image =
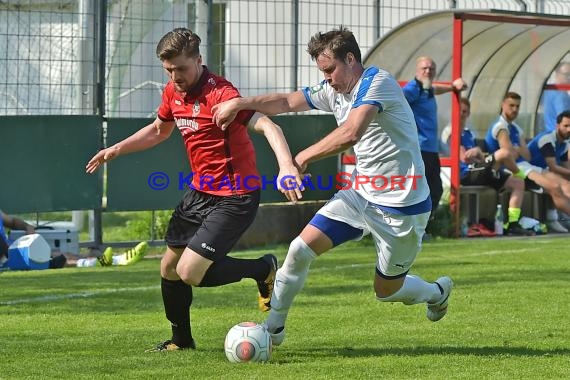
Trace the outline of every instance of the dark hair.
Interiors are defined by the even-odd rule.
[[[159,59],[162,61],[176,57],[184,54],[187,57],[195,57],[200,54],[199,47],[201,40],[199,36],[189,29],[185,28],[176,28],[163,36],[157,44],[156,53]]]
[[[559,124],[561,123],[563,118],[570,118],[570,110],[564,110],[564,111],[557,115],[556,119],[556,123]]]
[[[521,100],[521,95],[515,92],[510,91],[506,93],[503,99],[503,101],[508,99]]]
[[[469,99],[465,97],[461,97],[460,99],[460,103],[461,103],[469,107],[470,109],[471,105],[470,101]]]
[[[357,62],[361,63],[361,52],[358,44],[352,32],[345,27],[341,25],[337,28],[325,33],[320,32],[311,37],[310,41],[308,43],[307,51],[310,56],[314,60],[327,49],[330,49],[335,58],[342,60],[346,59],[348,53],[352,53],[354,56]]]

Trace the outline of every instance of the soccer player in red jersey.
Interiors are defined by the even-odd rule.
[[[230,128],[222,130],[212,120],[212,107],[216,104],[240,96],[238,90],[227,80],[211,73],[202,63],[199,47],[200,37],[187,28],[177,28],[163,36],[157,46],[157,55],[170,79],[164,91],[156,120],[120,142],[97,153],[86,165],[86,173],[92,173],[102,164],[122,155],[148,149],[166,140],[176,126],[180,130],[194,175],[189,189],[174,211],[165,236],[167,247],[161,262],[161,287],[166,317],[171,322],[172,336],[151,351],[166,351],[195,348],[190,325],[190,308],[193,299],[192,286],[211,287],[237,282],[244,278],[257,280],[259,308],[268,311],[277,265],[276,256],[269,254],[257,259],[240,259],[228,256],[229,251],[254,220],[260,199],[259,175],[256,168],[254,148],[247,131],[247,127],[265,135],[276,156],[279,167],[277,187],[292,203],[301,198],[302,178],[294,163],[288,146],[281,129],[266,116],[250,111],[241,111]]]

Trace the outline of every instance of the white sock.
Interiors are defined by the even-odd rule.
[[[440,288],[436,283],[429,283],[417,276],[413,275],[407,275],[401,288],[395,293],[387,297],[382,298],[377,296],[378,300],[382,302],[401,302],[407,305],[422,303],[433,303],[439,301],[442,295]]]
[[[93,267],[97,265],[97,258],[81,258],[83,259],[78,259],[76,265],[78,267]]]
[[[547,209],[546,213],[546,217],[547,221],[554,221],[558,220],[558,213],[556,209]]]
[[[271,308],[266,323],[270,332],[278,328],[284,326],[290,308],[294,298],[301,290],[308,274],[309,268],[311,263],[317,256],[311,248],[298,236],[291,243],[285,260],[277,272],[271,302]]]
[[[126,256],[125,254],[121,254],[119,255],[113,255],[112,260],[112,265],[126,265]]]

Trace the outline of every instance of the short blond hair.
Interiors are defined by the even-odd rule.
[[[420,56],[416,58],[416,63],[420,63],[418,62],[425,60],[429,60],[433,62],[434,62],[433,58],[432,58],[428,56]]]

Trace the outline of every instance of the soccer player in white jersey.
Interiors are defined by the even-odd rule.
[[[272,94],[234,99],[214,106],[214,119],[220,128],[227,128],[239,110],[256,110],[269,115],[317,109],[333,113],[338,124],[337,128],[321,140],[298,153],[295,158],[296,163],[304,172],[310,163],[342,152],[353,146],[357,160],[350,187],[337,192],[329,202],[321,208],[299,235],[291,243],[283,265],[277,272],[270,313],[265,323],[276,346],[284,340],[286,318],[295,296],[303,287],[311,263],[317,256],[346,241],[359,239],[367,234],[372,234],[377,251],[376,274],[374,280],[374,289],[378,300],[384,302],[401,302],[407,305],[427,302],[427,319],[438,322],[446,313],[453,283],[449,277],[442,277],[431,283],[408,273],[421,247],[422,238],[431,210],[431,202],[418,142],[417,130],[413,114],[397,81],[387,72],[376,67],[365,68],[362,63],[359,45],[351,31],[342,26],[325,33],[318,33],[310,39],[307,51],[325,77],[318,85],[288,94]]]

